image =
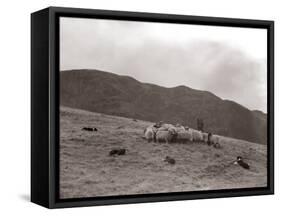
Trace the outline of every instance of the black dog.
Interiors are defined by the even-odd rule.
[[[166,156],[164,160],[164,161],[169,163],[170,164],[174,165],[176,163],[175,159],[168,156]]]
[[[82,130],[89,131],[94,131],[94,129],[89,127],[83,127]]]
[[[238,156],[236,161],[238,165],[239,165],[245,169],[250,169],[249,163],[248,165],[246,162],[244,162],[241,156]]]
[[[85,127],[83,127],[82,130],[89,131],[93,132],[92,131],[98,132],[97,131],[99,130],[97,128]]]
[[[112,149],[109,153],[110,156],[117,155],[125,155],[126,153],[126,149],[122,148],[118,149]]]

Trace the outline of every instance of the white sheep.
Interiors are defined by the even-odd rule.
[[[185,131],[181,131],[177,133],[177,141],[180,143],[192,142],[193,140],[192,132],[189,130]]]
[[[155,134],[152,129],[148,128],[145,130],[145,135],[144,133],[145,139],[149,142],[150,142],[154,140]]]
[[[177,124],[175,128],[177,133],[186,131],[185,127],[184,127],[179,124]]]
[[[160,126],[163,128],[167,128],[165,129],[174,128],[176,127],[172,124],[165,123]]]
[[[157,143],[162,142],[166,142],[167,144],[172,141],[172,140],[176,134],[173,130],[162,131],[160,130],[161,131],[158,130],[156,134],[156,141]]]
[[[158,131],[168,131],[169,130],[176,131],[176,127],[171,124],[162,124],[162,125],[159,129],[158,127]]]
[[[219,136],[214,134],[209,133],[208,136],[208,144],[210,145],[214,145],[214,147],[219,148],[220,146],[219,140]]]
[[[148,139],[148,142],[155,141],[155,135],[157,131],[157,128],[156,128],[152,125],[148,127],[144,130],[144,136],[147,141]]]
[[[194,129],[189,128],[191,129],[188,130],[191,130],[193,138],[193,141],[202,142],[203,140],[203,136],[202,132]]]
[[[208,133],[204,132],[202,132],[203,137],[203,141],[204,143],[208,143]]]
[[[155,127],[155,125],[149,125],[151,126],[147,127],[147,129],[151,129],[152,130],[156,133],[158,129],[159,128]]]

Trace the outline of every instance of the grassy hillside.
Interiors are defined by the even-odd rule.
[[[121,76],[111,73],[95,70],[74,70],[70,71],[61,71],[61,88],[60,97],[61,105],[107,114],[139,119],[150,121],[168,121],[172,123],[178,123],[196,128],[197,118],[204,119],[205,130],[218,134],[226,136],[263,144],[267,144],[267,118],[266,114],[251,111],[244,107],[232,101],[223,100],[209,92],[192,89],[185,86],[180,86],[172,88],[166,88],[159,86],[150,84],[142,83],[128,76]]]
[[[61,107],[60,116],[61,131],[60,136],[60,198],[67,198],[135,194],[203,190],[231,188],[261,187],[266,185],[266,146],[239,140],[224,137],[222,141],[222,149],[216,149],[201,143],[183,144],[174,143],[168,144],[147,143],[142,137],[144,128],[152,123],[140,120],[134,121],[133,119],[102,114],[64,107]],[[246,170],[231,163],[239,155],[246,158],[246,162],[250,164],[251,170]],[[109,151],[117,147],[127,148],[126,154],[121,156],[109,156]],[[170,156],[176,160],[176,165],[171,165],[164,161],[165,156]],[[95,127],[99,130],[95,132],[83,131],[82,127]]]

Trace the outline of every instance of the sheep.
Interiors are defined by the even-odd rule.
[[[176,128],[175,127],[171,127],[167,130],[170,132],[175,135],[176,134],[177,134]]]
[[[162,125],[159,129],[158,127],[158,131],[166,131],[171,130],[176,131],[176,127],[171,124],[162,124]]]
[[[214,145],[214,147],[219,148],[220,146],[219,140],[219,136],[211,133],[208,133],[208,145]]]
[[[204,143],[208,143],[208,133],[204,132],[202,132],[203,137],[203,141]]]
[[[180,143],[192,142],[193,140],[192,132],[189,130],[187,131],[181,131],[177,133],[177,141]]]
[[[165,123],[162,121],[160,121],[156,123],[153,125],[155,128],[159,128]]]
[[[148,142],[155,141],[155,135],[157,131],[157,129],[152,126],[147,127],[144,131],[144,136],[145,138]]]
[[[175,128],[175,126],[171,124],[165,123],[161,125],[161,128],[167,129],[171,128]]]
[[[186,131],[185,127],[184,127],[179,124],[177,124],[175,128],[177,133]]]
[[[189,130],[191,128],[188,126],[184,126],[185,130]]]
[[[155,127],[155,125],[151,125],[146,128],[147,129],[151,129],[155,134],[157,132],[158,128]]]
[[[168,129],[164,127],[160,127],[160,129],[159,127],[157,131],[168,131]]]
[[[194,129],[190,129],[192,133],[193,141],[202,142],[203,140],[203,136],[202,132]]]
[[[158,143],[162,142],[166,142],[168,144],[170,143],[176,134],[173,130],[163,131],[160,130],[159,132],[159,129],[156,133],[156,142]]]

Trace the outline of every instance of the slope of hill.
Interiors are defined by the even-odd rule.
[[[251,111],[235,102],[221,99],[210,92],[197,90],[182,86],[171,88],[167,88],[151,84],[142,83],[128,76],[121,76],[106,72],[95,70],[73,70],[69,71],[62,71],[60,81],[61,85],[60,94],[61,105],[102,113],[145,120],[154,122],[162,120],[166,122],[175,123],[180,123],[191,127],[196,128],[197,117],[204,120],[204,130],[226,136],[264,144],[267,144],[267,127],[266,114],[259,114],[255,111]]]
[[[223,148],[217,149],[201,143],[177,144],[179,143],[165,144],[149,143],[142,138],[144,128],[151,124],[151,122],[120,117],[74,109],[61,106],[60,117],[60,198],[70,198],[151,193],[173,192],[207,190],[239,188],[264,187],[267,183],[266,155],[267,149],[266,145],[261,145],[240,140],[223,137],[221,143]],[[242,156],[250,166],[250,170],[246,170],[239,166],[232,163],[238,156]],[[126,154],[121,156],[109,156],[109,151],[117,147],[126,148]],[[168,155],[176,160],[175,165],[168,164],[163,160]],[[98,131],[94,132],[83,131],[82,127],[97,127]]]

